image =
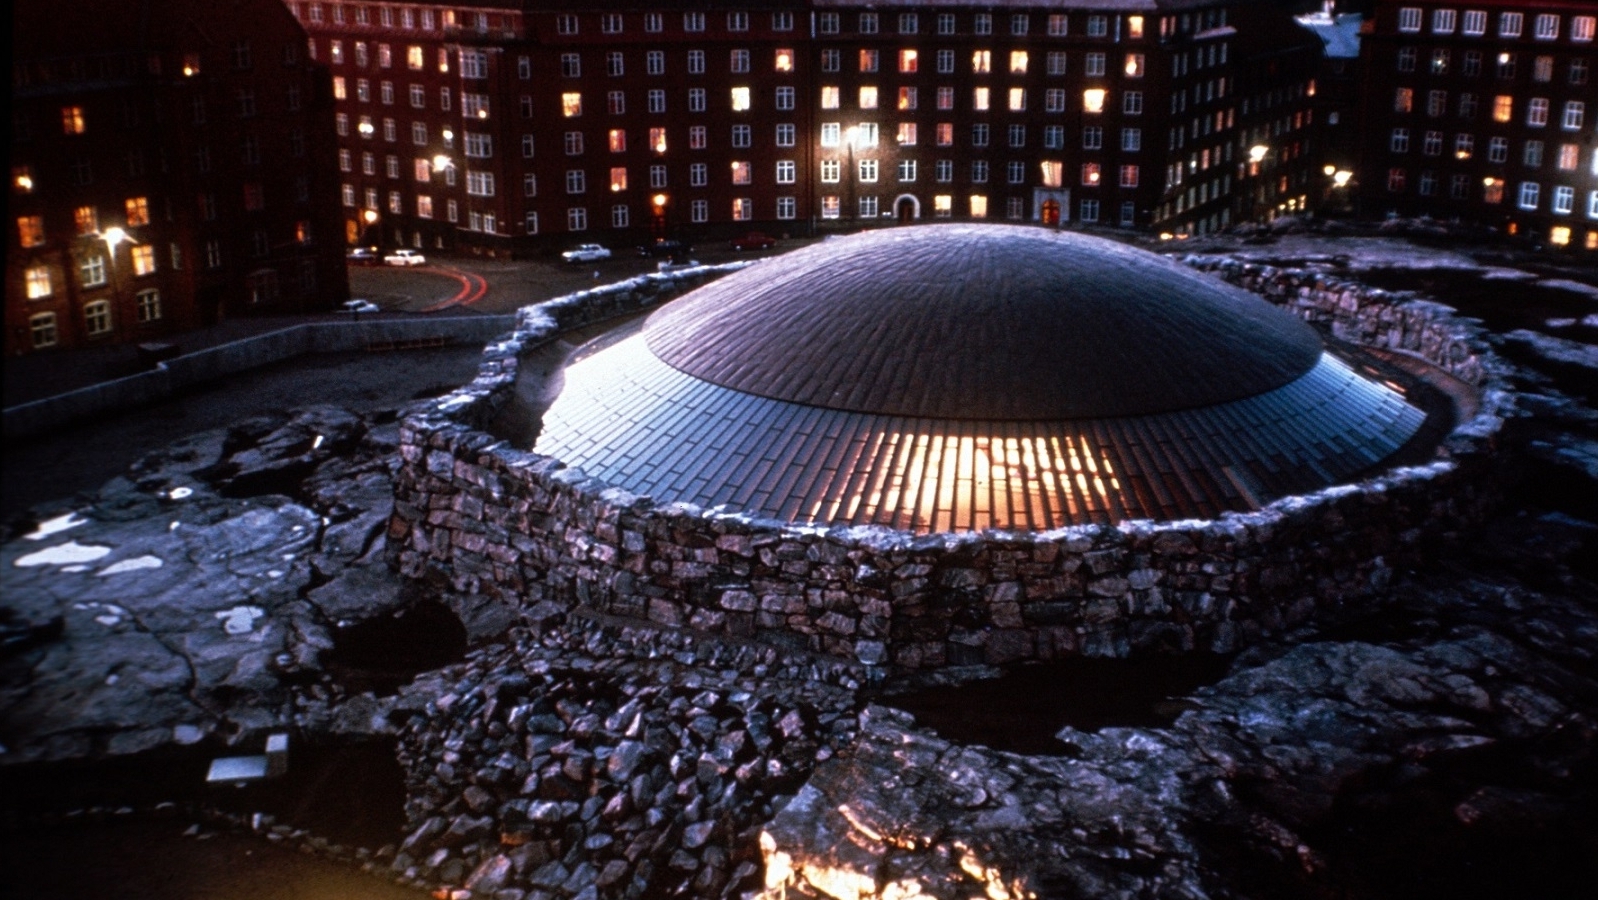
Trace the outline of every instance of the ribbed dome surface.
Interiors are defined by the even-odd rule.
[[[884,230],[822,242],[723,278],[656,312],[644,328],[648,346],[665,363],[707,382],[768,398],[846,411],[948,419],[1035,420],[1142,415],[1221,403],[1271,391],[1305,374],[1320,356],[1321,343],[1311,328],[1253,296],[1149,253],[1102,239],[1026,227],[941,225]]]
[[[910,531],[1034,530],[1136,519],[1207,518],[1321,488],[1368,471],[1405,444],[1426,418],[1400,394],[1325,352],[1313,330],[1246,293],[1228,288],[1143,252],[1084,237],[1016,227],[908,227],[832,241],[765,261],[694,291],[655,312],[635,335],[602,339],[563,370],[564,389],[545,414],[535,450],[634,493],[808,525],[882,525]]]

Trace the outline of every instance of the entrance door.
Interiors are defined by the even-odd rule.
[[[1057,226],[1060,221],[1060,205],[1058,201],[1053,199],[1046,199],[1042,205],[1042,224],[1049,226]]]
[[[906,197],[900,199],[896,205],[896,216],[898,224],[909,224],[914,220],[915,214],[915,202],[910,198]]]

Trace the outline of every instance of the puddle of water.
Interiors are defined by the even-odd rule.
[[[396,615],[369,620],[337,631],[334,636],[334,647],[323,656],[323,665],[336,681],[352,692],[374,691],[380,695],[390,695],[421,672],[433,670],[463,659],[467,646],[466,630],[458,618],[444,604],[432,599],[421,599]]]
[[[1066,725],[1090,733],[1106,727],[1154,727],[1170,723],[1184,708],[1178,700],[1198,688],[1219,681],[1230,670],[1230,657],[1200,654],[1129,659],[1082,658],[1018,667],[999,677],[958,686],[929,688],[877,699],[885,705],[904,710],[948,740],[1026,754],[1061,754],[1068,748],[1053,736]]]
[[[1548,319],[1580,319],[1593,313],[1598,306],[1590,295],[1537,283],[1507,282],[1500,279],[1483,278],[1479,271],[1447,269],[1431,270],[1373,269],[1358,274],[1361,282],[1388,290],[1408,290],[1419,291],[1440,302],[1455,308],[1465,315],[1480,318],[1492,330],[1502,332],[1523,328],[1578,339],[1591,339],[1598,334],[1582,335],[1586,328],[1550,330]]]

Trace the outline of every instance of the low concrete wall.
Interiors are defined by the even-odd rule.
[[[1218,260],[1189,261],[1333,325],[1340,333],[1425,357],[1483,390],[1480,413],[1447,436],[1434,462],[1211,521],[1137,522],[1026,534],[917,535],[880,528],[799,528],[640,497],[595,481],[553,459],[506,446],[483,430],[510,398],[519,354],[571,327],[658,300],[664,292],[629,284],[583,293],[524,310],[515,333],[487,348],[480,378],[456,393],[415,408],[403,423],[395,511],[388,534],[391,559],[407,576],[445,580],[455,589],[517,605],[548,601],[669,625],[762,640],[900,669],[1168,650],[1233,651],[1254,638],[1302,623],[1317,611],[1379,592],[1395,568],[1421,557],[1431,542],[1451,539],[1498,499],[1491,444],[1513,400],[1477,331],[1445,309],[1307,273],[1280,272]]]
[[[162,400],[183,388],[306,354],[362,350],[374,345],[399,344],[443,338],[453,342],[486,343],[515,325],[515,315],[408,318],[364,318],[341,321],[310,322],[200,350],[159,363],[152,370],[5,409],[0,427],[5,437],[24,437],[42,433],[113,410],[134,408]]]

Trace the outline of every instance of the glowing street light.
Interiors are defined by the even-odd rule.
[[[1268,146],[1261,144],[1253,145],[1249,150],[1249,158],[1251,162],[1257,164],[1263,161],[1269,150]]]
[[[1348,170],[1337,170],[1332,173],[1332,176],[1335,187],[1342,188],[1347,186],[1352,176],[1352,172]]]
[[[101,234],[101,238],[106,244],[109,252],[114,255],[117,246],[121,243],[130,240],[129,236],[125,230],[119,227],[113,227],[108,229]]]

